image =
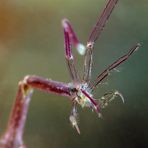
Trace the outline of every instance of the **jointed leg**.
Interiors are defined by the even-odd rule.
[[[74,88],[72,88],[67,84],[50,80],[41,78],[42,77],[34,76],[28,76],[23,79],[23,80],[19,82],[19,86],[15,102],[10,116],[7,129],[3,136],[0,139],[0,148],[25,148],[22,137],[23,137],[23,133],[27,115],[29,105],[30,101],[33,91],[33,89],[36,89],[44,91],[48,93],[53,93],[58,94],[64,96],[70,97],[71,98],[75,92]]]
[[[122,100],[124,104],[124,99],[122,95],[122,94],[117,91],[113,91],[105,94],[103,94],[105,95],[100,98],[102,99],[99,99],[100,107],[102,108],[106,108],[104,107],[108,106],[108,104],[118,96],[122,99]]]
[[[115,5],[118,1],[119,0],[109,0],[103,12],[99,18],[98,19],[96,24],[93,28],[89,36],[89,38],[87,42],[85,57],[84,62],[84,73],[83,78],[84,82],[90,83],[89,82],[91,78],[92,61],[92,56],[94,44],[97,39],[100,35],[110,15]]]
[[[84,70],[83,79],[84,83],[90,84],[88,83],[90,83],[91,75],[92,65],[93,51],[93,46],[90,42],[90,44],[87,44],[86,49],[86,51],[84,61]]]

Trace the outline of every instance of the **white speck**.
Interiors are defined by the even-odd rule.
[[[83,44],[79,43],[77,46],[77,50],[80,55],[84,55],[86,50],[85,46]]]
[[[67,29],[68,27],[67,21],[69,20],[66,19],[64,19],[63,18],[62,23],[63,28]]]

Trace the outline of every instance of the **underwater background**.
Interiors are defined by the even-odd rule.
[[[121,92],[126,100],[124,105],[119,98],[115,99],[111,104],[102,111],[103,119],[98,119],[97,115],[86,108],[83,109],[79,108],[79,124],[82,135],[78,135],[69,122],[69,116],[71,109],[71,103],[67,98],[41,92],[35,90],[31,102],[24,135],[24,141],[29,148],[83,148],[147,148],[148,146],[148,57],[148,0],[119,0],[101,36],[96,42],[94,52],[94,60],[92,74],[92,80],[94,80],[98,74],[119,57],[126,53],[133,45],[139,42],[142,43],[142,47],[130,57],[131,58],[117,69],[121,72],[112,72],[110,76],[104,81],[108,84],[102,84],[96,88],[94,95],[96,99],[102,96],[103,94],[112,90],[117,90]],[[17,83],[26,75],[33,74],[59,81],[66,82],[71,82],[64,56],[63,31],[61,25],[61,19],[66,17],[70,20],[74,29],[82,43],[86,43],[89,34],[98,17],[101,13],[106,4],[107,0],[24,0],[0,0],[0,133],[2,134],[5,130],[11,108],[14,101],[17,90]],[[73,49],[78,69],[82,75],[83,69],[83,56],[81,56]]]

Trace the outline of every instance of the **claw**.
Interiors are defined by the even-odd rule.
[[[78,134],[80,134],[80,130],[78,126],[78,122],[77,119],[78,117],[76,105],[74,102],[71,114],[69,118],[70,121],[73,127],[77,130]]]
[[[80,130],[78,126],[78,125],[73,126],[75,127],[78,133],[79,134],[80,134]]]
[[[80,134],[80,129],[79,129],[76,117],[74,115],[70,115],[69,119],[73,127],[77,130],[78,134]]]
[[[124,104],[125,102],[123,95],[117,91],[116,90],[114,94],[119,96],[121,99]]]
[[[104,107],[108,106],[108,103],[115,99],[116,96],[119,96],[124,104],[124,101],[125,103],[123,95],[117,91],[113,91],[115,92],[110,92],[106,94],[102,97],[101,96],[100,103],[102,108],[106,108]]]

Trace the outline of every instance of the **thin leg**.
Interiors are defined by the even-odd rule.
[[[14,105],[10,116],[6,132],[4,134],[0,139],[0,148],[25,148],[25,146],[23,142],[23,134],[24,128],[26,121],[27,114],[30,101],[32,95],[33,89],[36,89],[44,91],[48,93],[52,93],[57,94],[64,96],[66,96],[72,98],[76,90],[68,85],[63,83],[50,80],[41,78],[42,77],[34,76],[27,76],[23,79],[25,80],[20,81],[18,91]]]
[[[63,20],[64,36],[65,53],[65,55],[69,71],[71,77],[74,84],[78,84],[79,83],[79,79],[78,72],[77,72],[75,67],[74,58],[72,54],[71,46],[71,40],[70,40],[73,36],[73,40],[72,41],[76,41],[74,43],[78,40],[77,39],[71,30],[69,30],[71,31],[67,30],[72,28],[69,28],[69,24],[68,24],[67,20]],[[72,36],[71,38],[69,37]]]
[[[136,51],[137,51],[140,46],[139,42],[138,44],[137,44],[131,48],[129,52],[123,56],[121,57],[112,64],[101,73],[91,85],[90,87],[92,90],[95,89],[96,86],[104,79],[109,75],[109,72],[124,62]]]
[[[92,61],[92,53],[94,52],[92,52],[94,45],[94,43],[100,35],[110,15],[115,5],[118,1],[119,0],[109,0],[106,6],[101,15],[98,19],[96,24],[93,28],[89,36],[86,48],[86,50],[84,62],[84,73],[83,78],[84,82],[90,83],[89,82],[91,78]]]
[[[84,71],[83,78],[83,82],[89,84],[90,83],[91,75],[92,65],[93,51],[93,47],[91,45],[87,45],[86,50],[84,61]]]
[[[110,92],[103,95],[105,96],[101,97],[101,99],[99,99],[100,107],[102,108],[106,108],[104,107],[108,106],[108,104],[112,101],[118,96],[122,99],[122,100],[124,104],[124,99],[122,95],[122,94],[117,91],[112,91],[114,92]]]

